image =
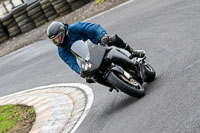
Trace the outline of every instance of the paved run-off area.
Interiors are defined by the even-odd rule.
[[[13,104],[24,104],[29,106],[33,106],[36,112],[36,120],[30,132],[31,133],[66,133],[70,132],[71,133],[75,132],[78,127],[81,123],[87,114],[92,104],[93,100],[93,94],[92,89],[87,86],[86,85],[77,83],[78,84],[67,83],[69,84],[59,84],[44,86],[13,94],[6,96],[0,98],[0,105]]]

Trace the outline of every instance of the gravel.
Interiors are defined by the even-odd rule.
[[[8,40],[0,44],[0,57],[1,57],[10,53],[16,50],[24,47],[33,43],[47,38],[46,34],[46,30],[51,21],[50,21],[41,26],[30,31],[26,33],[20,35],[16,37],[11,38]],[[69,24],[72,24],[79,21],[84,21],[84,20],[93,16],[104,11],[116,6],[129,0],[106,0],[108,1],[99,4],[95,4],[95,1],[92,2],[87,4],[84,6],[64,16],[59,17],[54,20],[65,22]]]

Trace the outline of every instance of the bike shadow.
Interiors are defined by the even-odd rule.
[[[145,82],[143,85],[144,88],[146,92],[151,91],[151,90],[155,89],[155,86],[160,82],[158,76],[152,81],[150,82]],[[146,93],[146,94],[147,94],[148,93]]]
[[[112,115],[111,114],[119,112],[132,105],[139,100],[141,99],[133,97],[126,95],[128,96],[122,96],[124,97],[119,100],[121,101],[117,100],[118,101],[113,100],[110,104],[107,104],[101,115],[101,116],[105,117],[106,116]]]
[[[108,116],[114,113],[119,112],[123,110],[128,107],[133,105],[141,99],[144,97],[139,98],[133,97],[127,95],[121,94],[121,96],[120,100],[116,100],[114,97],[112,100],[109,104],[107,104],[101,116]],[[157,82],[157,78],[155,78],[155,80],[149,83],[144,83],[144,85],[143,86],[146,92],[145,96],[146,94],[147,96],[150,90],[151,92],[152,86],[154,89],[154,86]],[[116,95],[118,95],[117,93]]]

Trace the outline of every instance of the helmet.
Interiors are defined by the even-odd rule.
[[[67,33],[66,30],[65,25],[63,23],[56,21],[53,22],[48,26],[47,33],[49,39],[57,46],[61,46],[61,44],[62,44]]]

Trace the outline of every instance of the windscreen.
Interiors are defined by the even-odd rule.
[[[74,55],[79,57],[83,59],[88,61],[90,57],[89,50],[87,43],[88,42],[81,41],[83,40],[79,40],[73,43],[71,48],[72,52]]]

